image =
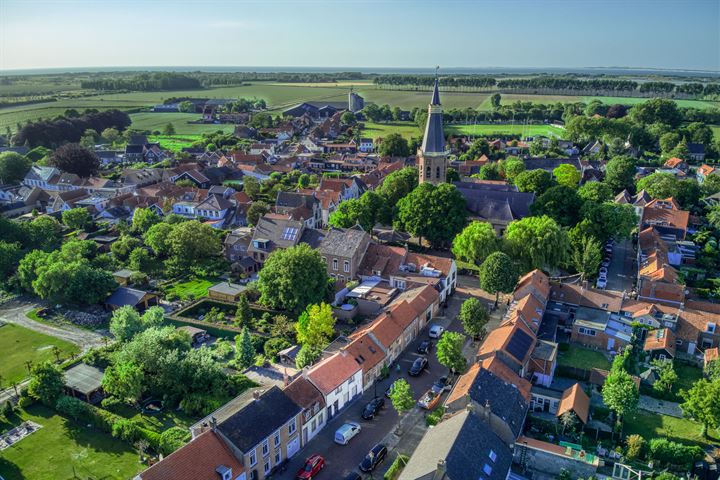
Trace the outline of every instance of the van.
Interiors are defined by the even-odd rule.
[[[335,433],[334,441],[339,444],[345,445],[356,435],[360,432],[361,428],[359,424],[352,422],[348,422],[341,426]]]

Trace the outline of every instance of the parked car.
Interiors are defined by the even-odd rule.
[[[609,270],[605,267],[601,267],[599,270],[599,272],[601,275],[603,274],[607,275],[608,271]]]
[[[606,258],[602,261],[601,266],[604,267],[609,267],[609,266],[611,262],[610,258]]]
[[[382,444],[378,444],[373,447],[368,453],[363,460],[359,466],[359,469],[364,472],[370,472],[376,468],[385,458],[387,454],[387,450],[386,446]]]
[[[362,480],[362,479],[361,475],[356,472],[351,472],[351,473],[345,476],[343,480]]]
[[[598,278],[596,282],[596,287],[599,288],[603,289],[606,288],[607,284],[607,279],[605,278]]]
[[[422,342],[421,342],[417,349],[417,353],[423,354],[426,355],[429,353],[431,346],[432,348],[432,343],[429,341],[424,341]]]
[[[612,246],[606,246],[604,249],[605,254],[609,256],[611,256],[613,252],[613,250]]]
[[[335,442],[342,445],[346,445],[351,439],[361,431],[361,426],[354,422],[347,422],[336,430],[334,438]]]
[[[431,338],[438,338],[441,336],[445,329],[441,326],[436,324],[432,324],[427,335]]]
[[[434,382],[432,386],[432,391],[438,393],[451,390],[452,386],[452,379],[447,376],[443,376]]]
[[[303,466],[297,471],[296,478],[300,480],[309,480],[313,478],[324,468],[325,462],[324,458],[318,454],[314,454],[308,458]]]
[[[392,390],[393,386],[395,382],[394,382],[386,389],[385,394],[385,396],[388,398],[390,398],[390,394]]]
[[[366,420],[370,420],[374,418],[374,416],[378,413],[385,403],[385,399],[382,397],[376,397],[367,404],[364,409],[362,413],[362,418]]]
[[[436,392],[432,389],[426,391],[417,403],[420,407],[427,410],[431,410],[437,406],[440,402],[441,398],[441,392]]]
[[[428,363],[427,357],[421,356],[416,359],[413,363],[408,372],[410,376],[417,376],[421,374],[423,370],[427,367]]]

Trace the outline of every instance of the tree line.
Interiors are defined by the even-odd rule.
[[[53,119],[41,120],[30,122],[21,127],[13,138],[13,144],[18,145],[27,145],[31,147],[43,146],[53,148],[68,142],[79,142],[86,130],[92,130],[99,132],[109,128],[113,128],[122,131],[131,125],[131,119],[127,113],[116,109],[101,111],[88,109],[82,115],[69,112]]]
[[[183,74],[172,72],[155,72],[151,73],[144,73],[130,77],[119,77],[115,76],[103,78],[86,80],[81,81],[81,87],[85,89],[108,90],[160,91],[165,90],[199,89],[203,87],[199,79]]]

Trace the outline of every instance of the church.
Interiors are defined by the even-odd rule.
[[[503,233],[509,223],[530,215],[530,207],[535,199],[535,194],[531,192],[519,192],[515,186],[503,183],[471,179],[472,181],[465,181],[453,182],[465,199],[466,204],[471,220],[490,222],[499,233]],[[428,117],[422,144],[418,150],[416,157],[420,184],[427,182],[436,185],[447,181],[448,156],[449,152],[445,147],[442,107],[440,102],[439,85],[439,80],[436,76],[431,101],[428,107]]]

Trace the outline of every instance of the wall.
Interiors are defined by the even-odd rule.
[[[596,469],[593,465],[541,451],[527,448],[526,459],[527,468],[533,470],[556,476],[564,469],[569,471],[572,478],[587,478],[595,474]],[[514,463],[520,463],[523,448],[523,444],[517,443],[514,450]]]

